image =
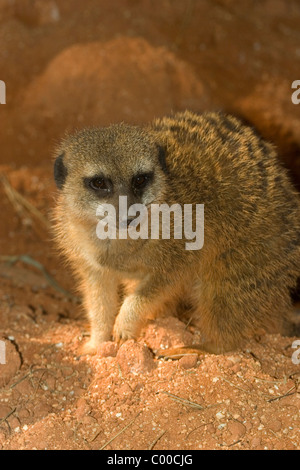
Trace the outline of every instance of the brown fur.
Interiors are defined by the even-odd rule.
[[[135,337],[147,319],[168,313],[191,316],[203,334],[203,349],[214,352],[220,352],[240,347],[247,338],[262,331],[288,333],[291,309],[290,290],[294,287],[299,273],[300,251],[300,207],[298,196],[292,187],[285,170],[280,166],[274,148],[263,140],[251,129],[232,116],[216,113],[206,113],[201,116],[187,112],[156,120],[145,129],[120,124],[104,129],[87,129],[65,139],[60,148],[60,164],[56,170],[56,179],[60,190],[55,215],[56,239],[81,281],[84,303],[91,325],[91,338],[86,350],[92,351],[103,341],[112,339],[119,340]],[[202,250],[186,251],[183,240],[99,240],[96,236],[96,207],[99,202],[117,203],[118,195],[127,195],[129,205],[136,202],[151,203],[205,204],[205,238]],[[100,173],[110,178],[114,186],[113,194],[108,199],[100,198],[84,186],[83,179]],[[134,173],[154,172],[153,180],[141,196],[134,195],[129,187]],[[189,307],[183,310],[178,308],[184,304]],[[119,295],[123,285],[124,296]]]

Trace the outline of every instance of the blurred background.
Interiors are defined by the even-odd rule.
[[[17,167],[24,166],[49,165],[55,144],[67,130],[88,125],[105,125],[115,122],[145,123],[156,117],[186,108],[200,112],[205,109],[222,109],[239,115],[257,127],[264,136],[277,144],[283,159],[291,169],[295,180],[300,181],[300,167],[299,158],[300,136],[299,130],[300,108],[291,102],[291,83],[300,77],[300,2],[296,0],[244,0],[240,2],[227,0],[84,0],[0,0],[0,79],[7,83],[7,104],[0,106],[0,161]]]

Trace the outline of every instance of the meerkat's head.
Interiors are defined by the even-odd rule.
[[[127,196],[128,207],[134,204],[141,204],[148,206],[152,203],[163,203],[166,184],[166,170],[163,147],[157,144],[149,132],[139,128],[123,124],[119,124],[104,128],[93,128],[85,129],[65,139],[61,145],[54,166],[54,175],[57,186],[60,190],[64,203],[65,210],[87,221],[95,221],[97,207],[101,204],[113,204],[118,214],[119,196]]]

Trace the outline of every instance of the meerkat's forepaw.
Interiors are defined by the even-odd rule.
[[[144,311],[145,309],[138,296],[131,295],[125,299],[123,304],[117,317],[116,317],[113,329],[113,334],[114,340],[118,342],[123,341],[130,339],[137,339],[139,333],[141,329],[145,322]]]
[[[128,325],[127,321],[126,323],[117,319],[114,326],[113,331],[113,339],[120,344],[124,343],[126,340],[131,339],[136,339],[136,329],[132,325]]]
[[[111,335],[103,334],[96,334],[92,332],[90,339],[88,340],[81,346],[80,351],[80,355],[95,355],[97,352],[98,347],[103,343],[107,341],[111,340]]]
[[[80,356],[89,355],[95,355],[97,351],[97,346],[98,346],[92,339],[88,339],[84,344],[82,344],[79,350],[79,354]]]

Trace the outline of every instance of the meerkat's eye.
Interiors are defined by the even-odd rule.
[[[97,190],[101,190],[106,189],[106,183],[104,179],[102,178],[98,178],[98,177],[91,180],[90,180],[89,184],[92,189]]]
[[[138,174],[133,177],[132,181],[132,185],[133,189],[140,190],[144,188],[152,179],[153,177],[153,173],[148,173],[146,174]]]
[[[111,181],[106,178],[100,176],[96,176],[92,178],[86,178],[85,181],[85,185],[95,191],[104,191],[108,192],[112,190],[112,185]]]

